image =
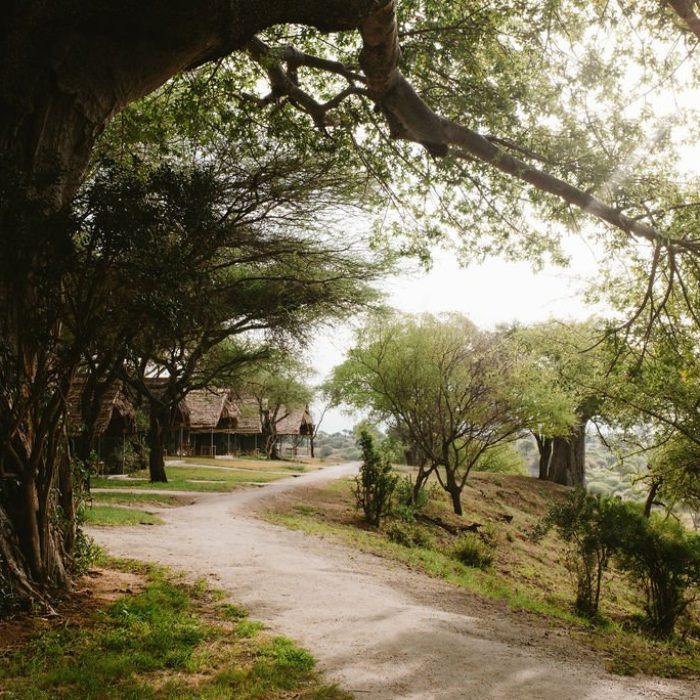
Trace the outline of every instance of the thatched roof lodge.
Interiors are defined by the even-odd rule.
[[[263,432],[259,407],[255,399],[226,388],[192,390],[179,404],[171,442],[168,447],[169,454],[210,456],[246,453],[256,453],[263,448]],[[136,433],[136,409],[125,394],[121,382],[114,382],[105,392],[100,403],[95,435],[102,441],[98,444],[98,454],[114,449],[109,439],[118,437],[121,445],[124,435]],[[312,417],[307,407],[288,410],[282,406],[277,414],[283,417],[277,423],[277,433],[282,448],[286,445],[293,452],[313,434],[314,428]],[[81,414],[81,402],[86,383],[84,376],[73,382],[67,401],[69,430],[72,435],[77,435],[86,419]],[[151,378],[149,388],[157,394],[158,386],[167,384],[167,378]]]
[[[301,409],[291,409],[284,418],[277,423],[277,434],[287,436],[308,436],[313,435],[314,426],[312,417],[307,406]],[[287,410],[283,406],[282,415]]]
[[[262,448],[262,426],[258,404],[253,397],[239,395],[229,389],[204,389],[191,392],[183,401],[180,410],[182,421],[178,426],[177,444],[170,447],[179,454],[209,456],[228,454],[253,453]],[[295,438],[294,450],[298,444],[299,438],[313,435],[314,426],[308,407],[290,410],[277,425],[277,433],[280,438]],[[284,415],[287,410],[283,407],[280,415]]]
[[[123,392],[122,382],[116,381],[106,388],[100,402],[95,424],[95,432],[96,436],[111,435],[120,435],[136,432],[136,416],[134,408]],[[81,404],[86,386],[86,377],[78,376],[72,382],[67,398],[67,421],[69,434],[75,435],[80,432],[87,419],[82,413],[82,408]]]

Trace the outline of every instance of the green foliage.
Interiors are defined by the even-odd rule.
[[[552,526],[570,547],[569,568],[576,575],[577,586],[576,609],[582,614],[593,617],[598,615],[602,578],[611,561],[621,570],[629,574],[632,581],[644,591],[646,624],[653,635],[665,638],[672,636],[678,619],[685,613],[700,582],[700,536],[689,534],[678,522],[644,518],[638,506],[614,498],[587,495],[583,490],[577,489],[561,502],[553,506],[536,531],[536,537],[540,537]]]
[[[496,446],[492,449],[485,451],[474,466],[474,470],[478,472],[482,471],[487,472],[527,476],[528,473],[525,467],[523,456],[510,444]]]
[[[379,527],[382,518],[390,512],[392,496],[399,477],[393,473],[391,462],[388,457],[375,447],[373,437],[368,431],[363,429],[360,433],[358,443],[363,455],[363,461],[358,475],[355,480],[354,491],[357,508],[362,510],[366,521],[371,525]]]
[[[397,520],[391,523],[386,529],[386,534],[389,540],[406,547],[416,547],[433,548],[435,545],[435,540],[428,530],[410,523]]]
[[[358,333],[356,345],[348,352],[346,361],[336,367],[325,389],[334,403],[372,411],[373,416],[390,424],[392,434],[400,437],[404,444],[420,453],[428,470],[440,468],[447,476],[441,483],[453,495],[455,512],[461,511],[460,496],[471,470],[485,452],[494,446],[511,441],[520,433],[531,418],[531,409],[521,400],[528,387],[519,357],[501,336],[481,331],[465,317],[456,313],[433,316],[384,315],[374,318]]]
[[[394,496],[393,514],[406,522],[413,522],[417,513],[425,509],[429,502],[437,498],[440,488],[438,484],[432,483],[427,489],[424,484],[416,495],[414,482],[411,475],[407,475],[400,478],[397,483]]]
[[[620,568],[628,572],[634,581],[643,588],[645,595],[645,610],[649,628],[656,637],[667,638],[673,635],[677,620],[686,612],[700,585],[700,536],[688,534],[679,523],[653,517],[649,520],[639,518],[631,528],[627,528],[618,557]]]
[[[112,448],[104,457],[105,467],[106,473],[113,474],[129,474],[141,469],[147,468],[148,462],[149,448],[142,441],[142,435],[124,437],[124,442],[120,439],[116,441]]]
[[[597,617],[604,575],[610,563],[611,557],[623,547],[627,531],[634,530],[641,517],[638,511],[628,504],[609,497],[588,495],[583,489],[577,489],[568,494],[564,500],[553,505],[534,533],[537,540],[554,526],[561,539],[569,545],[568,568],[575,577],[577,590],[575,604],[576,609],[580,614],[593,618]]]
[[[687,509],[696,522],[700,514],[700,445],[679,433],[674,433],[670,439],[654,452],[650,461],[646,481],[650,486],[657,483],[658,489],[656,500],[663,503],[667,511]]]
[[[467,566],[483,569],[489,568],[493,563],[495,556],[495,547],[492,541],[488,538],[484,538],[477,533],[467,532],[460,536],[460,537],[454,545],[452,551],[452,556],[463,564]]]

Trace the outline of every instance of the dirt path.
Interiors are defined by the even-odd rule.
[[[163,563],[196,577],[205,576],[275,631],[298,640],[316,656],[330,679],[363,698],[374,700],[406,699],[545,700],[617,700],[624,698],[698,699],[700,683],[610,677],[593,657],[562,632],[550,629],[539,617],[513,613],[497,603],[480,599],[375,556],[357,552],[331,541],[280,528],[254,518],[250,512],[289,491],[350,473],[352,465],[340,465],[294,479],[279,480],[263,488],[223,494],[191,494],[196,504],[178,509],[151,509],[167,521],[160,527],[92,528],[96,540],[114,554]]]

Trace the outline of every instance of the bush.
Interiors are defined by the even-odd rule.
[[[476,533],[469,532],[462,535],[455,544],[452,551],[452,556],[465,565],[482,569],[485,569],[491,566],[495,557],[495,546],[493,542],[489,540],[485,540]]]
[[[685,613],[693,598],[687,591],[700,585],[700,537],[689,533],[677,522],[654,519],[648,520],[640,516],[634,527],[628,528],[618,556],[619,566],[630,574],[631,578],[643,588],[645,595],[645,611],[649,628],[654,636],[665,638],[672,636],[678,619]]]
[[[363,461],[358,475],[355,480],[355,487],[354,491],[357,508],[362,510],[366,521],[373,526],[378,527],[382,518],[390,511],[392,497],[399,477],[393,473],[391,463],[388,457],[375,448],[373,439],[370,433],[363,429],[360,433],[358,444],[362,452]]]
[[[333,453],[333,448],[329,445],[324,445],[319,451],[318,453],[320,458],[323,459],[329,456]]]
[[[388,537],[391,541],[406,547],[415,547],[434,548],[435,542],[430,533],[423,528],[404,523],[399,521],[395,521],[389,525],[386,532]]]
[[[429,489],[423,488],[419,491],[414,503],[414,483],[411,476],[406,476],[398,480],[395,491],[395,504],[393,512],[396,516],[407,522],[413,522],[415,519],[415,514],[423,510],[431,499],[435,496],[436,486],[434,483]]]
[[[575,604],[576,611],[587,617],[597,617],[604,573],[608,568],[612,555],[619,550],[627,532],[641,516],[633,507],[617,499],[598,495],[589,495],[582,488],[569,493],[563,501],[552,506],[543,520],[536,529],[534,539],[540,539],[550,528],[555,528],[560,537],[569,544],[569,554],[566,565],[575,577],[577,590]]]

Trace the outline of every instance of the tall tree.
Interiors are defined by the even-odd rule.
[[[337,400],[360,408],[369,407],[377,419],[388,421],[411,440],[408,447],[414,447],[426,459],[415,478],[419,489],[433,472],[451,497],[455,513],[462,515],[461,494],[471,470],[490,449],[513,440],[522,434],[531,408],[519,399],[525,387],[518,380],[517,358],[501,338],[480,331],[464,317],[455,314],[439,318],[429,316],[381,318],[362,330],[346,361],[335,369],[329,388]]]
[[[615,380],[614,353],[604,338],[605,329],[592,321],[584,323],[565,323],[551,321],[514,331],[515,340],[525,353],[529,354],[541,374],[537,381],[542,389],[539,400],[545,400],[545,394],[549,394],[548,400],[554,399],[553,411],[539,410],[540,422],[529,426],[539,448],[539,478],[570,486],[583,486],[585,479],[585,446],[587,426],[592,419],[604,416],[605,397],[613,393]]]
[[[121,3],[117,11],[109,2],[71,3],[10,0],[0,14],[0,153],[3,181],[9,184],[0,203],[1,243],[7,263],[0,283],[5,357],[14,386],[6,391],[16,397],[0,421],[9,428],[1,443],[2,463],[23,461],[20,471],[40,475],[39,512],[52,510],[43,496],[56,480],[55,449],[46,449],[49,424],[61,425],[66,403],[62,398],[25,401],[24,396],[63,397],[81,348],[58,353],[63,321],[53,313],[74,254],[74,243],[53,217],[72,199],[86,171],[94,144],[114,115],[180,73],[215,62],[234,79],[241,78],[235,100],[261,109],[250,118],[280,127],[269,114],[295,110],[304,118],[293,122],[347,135],[345,143],[357,144],[358,161],[386,184],[385,201],[409,200],[409,190],[415,203],[407,228],[436,236],[435,210],[427,194],[440,200],[443,219],[467,233],[466,240],[479,254],[495,250],[539,252],[556,241],[537,235],[539,227],[518,228],[507,214],[539,207],[558,220],[576,219],[576,210],[595,217],[622,233],[608,238],[614,248],[622,241],[642,239],[674,256],[698,252],[698,242],[681,227],[689,209],[676,206],[688,188],[657,185],[669,181],[667,163],[657,154],[668,138],[653,138],[644,153],[644,173],[639,166],[638,145],[659,126],[643,111],[641,120],[630,121],[613,97],[627,94],[623,89],[598,89],[598,113],[586,109],[585,97],[603,81],[618,78],[630,56],[622,25],[632,17],[614,3],[593,4],[567,0],[522,3],[516,8],[409,0],[371,0],[202,2]],[[55,559],[43,545],[35,574],[42,589],[58,578]],[[650,40],[639,52],[638,65],[658,67],[671,76],[679,50],[660,67]],[[229,55],[241,50],[271,83],[270,94],[259,94],[255,74]],[[613,52],[585,40],[591,22],[613,36]],[[32,521],[36,487],[23,485],[26,497],[12,519]],[[299,145],[324,140],[302,127],[294,140]],[[475,241],[481,222],[501,224]],[[34,234],[26,236],[25,211],[35,217]],[[297,47],[289,47],[286,24],[295,26]],[[334,36],[335,46],[316,31],[345,33]],[[27,323],[26,304],[33,307],[35,324]],[[445,49],[434,64],[436,40]],[[583,41],[580,56],[568,41]],[[400,217],[387,216],[392,231]],[[648,19],[636,6],[634,18]],[[51,252],[51,270],[46,266],[46,250]],[[445,186],[434,187],[426,173]],[[581,125],[572,117],[587,114]]]

